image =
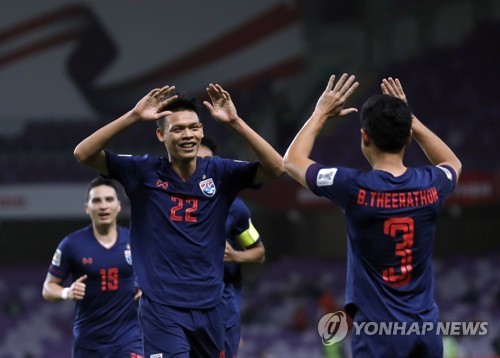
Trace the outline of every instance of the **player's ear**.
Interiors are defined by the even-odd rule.
[[[164,131],[160,128],[156,128],[156,133],[157,137],[160,142],[164,142]]]
[[[411,143],[413,134],[413,130],[411,129],[410,128],[410,133],[406,141],[405,146],[407,146]]]
[[[370,142],[371,142],[368,134],[366,130],[362,128],[361,129],[361,136],[362,142],[365,147],[369,146]]]
[[[84,208],[87,215],[89,215],[89,211],[87,202],[84,203]]]

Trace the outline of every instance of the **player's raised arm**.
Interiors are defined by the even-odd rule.
[[[207,89],[212,102],[204,101],[204,104],[214,119],[221,123],[224,123],[235,131],[246,141],[258,158],[260,165],[254,180],[254,184],[261,183],[265,181],[279,177],[285,173],[283,166],[283,161],[281,156],[272,146],[250,127],[239,116],[228,92],[219,85],[210,84]]]
[[[140,121],[148,121],[155,120],[172,113],[168,111],[163,111],[161,109],[177,97],[172,95],[175,89],[175,86],[164,86],[163,88],[152,90],[138,102],[134,108],[117,119],[101,128],[86,138],[75,147],[74,154],[77,160],[81,163],[88,166],[105,175],[109,174],[103,149],[104,149],[108,142],[118,134],[127,128]]]
[[[447,165],[454,169],[457,175],[457,180],[460,175],[462,170],[462,164],[458,158],[447,144],[443,141],[412,114],[412,135],[422,149],[429,160],[434,165]],[[403,89],[399,79],[389,78],[382,80],[381,88],[383,93],[397,97],[408,103]]]
[[[356,108],[344,108],[345,102],[352,94],[359,84],[355,81],[355,77],[352,75],[343,74],[335,85],[335,75],[330,77],[327,87],[320,97],[316,105],[314,112],[295,137],[288,149],[284,157],[284,165],[285,169],[290,176],[306,188],[306,172],[308,168],[314,161],[309,158],[315,141],[317,136],[320,132],[328,118],[343,116],[353,112],[358,112]]]

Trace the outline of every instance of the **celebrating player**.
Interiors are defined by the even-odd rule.
[[[203,102],[214,119],[226,125],[242,137],[257,156],[258,161],[252,162],[237,161],[216,157],[204,159],[197,155],[204,129],[194,102],[174,94],[175,88],[168,86],[153,90],[140,100],[132,110],[98,130],[78,144],[74,153],[78,160],[105,175],[109,175],[122,183],[131,202],[131,243],[138,286],[143,292],[139,306],[139,316],[143,331],[145,355],[162,357],[218,357],[224,354],[225,307],[222,299],[225,240],[225,225],[230,207],[239,191],[245,188],[280,176],[284,173],[282,157],[240,118],[228,92],[219,85],[210,84],[207,89],[211,102]],[[128,127],[139,122],[157,120],[157,139],[165,145],[168,157],[119,155],[103,150],[108,142]]]
[[[137,300],[140,294],[135,285],[129,238],[129,230],[116,224],[121,207],[117,193],[117,183],[111,180],[98,177],[90,182],[85,203],[85,209],[91,220],[91,225],[70,234],[63,239],[56,250],[43,287],[43,297],[49,301],[71,300],[75,302],[73,358],[119,357],[138,358],[142,357],[142,342],[137,312]],[[73,281],[69,287],[62,287],[63,283],[70,275]]]
[[[354,76],[344,74],[335,84],[335,76],[331,76],[326,89],[320,97],[313,113],[292,142],[284,158],[285,169],[295,180],[318,195],[324,196],[340,206],[346,215],[348,239],[348,263],[346,297],[346,310],[356,322],[403,322],[421,324],[425,322],[438,323],[438,310],[433,295],[433,275],[431,262],[437,214],[454,188],[461,173],[461,163],[449,147],[412,114],[400,82],[391,78],[382,80],[382,94],[371,97],[364,103],[361,113],[361,150],[373,169],[367,172],[343,167],[320,165],[309,158],[316,138],[327,120],[356,112],[356,108],[344,108],[345,103],[357,87]],[[417,334],[381,335],[369,335],[362,333],[352,336],[352,351],[354,357],[442,357],[442,338],[433,332],[423,336]],[[404,150],[412,138],[416,140],[432,164],[419,168],[406,167],[403,163]]]

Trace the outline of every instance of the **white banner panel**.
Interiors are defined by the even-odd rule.
[[[61,183],[59,184],[31,185],[8,185],[0,186],[0,219],[52,218],[80,218],[86,216],[84,206],[85,196],[88,184]]]

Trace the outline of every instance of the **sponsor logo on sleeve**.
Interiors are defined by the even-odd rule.
[[[326,168],[318,171],[317,177],[316,180],[317,186],[329,186],[333,184],[334,180],[334,178],[338,169],[336,168]]]
[[[56,266],[60,266],[61,262],[62,255],[62,251],[60,249],[56,249],[56,250],[53,256],[52,261],[52,265]]]

